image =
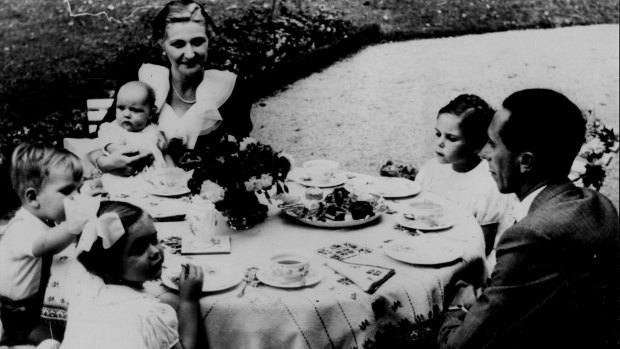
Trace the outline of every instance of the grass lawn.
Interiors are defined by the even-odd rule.
[[[540,28],[601,23],[619,23],[618,0],[318,0],[282,1],[278,11],[272,16],[273,0],[207,0],[206,4],[221,32],[211,43],[210,60],[215,67],[238,71],[258,85],[271,81],[270,88],[263,88],[254,98],[258,99],[302,75],[323,67],[362,45],[385,41],[531,28]],[[0,67],[0,197],[0,213],[15,203],[6,177],[8,156],[17,142],[34,139],[56,142],[67,136],[84,136],[84,102],[86,98],[107,97],[123,80],[135,78],[138,65],[145,62],[162,62],[161,51],[151,40],[150,22],[159,7],[168,0],[0,0]],[[312,54],[350,39],[367,28],[378,28],[374,35],[359,39],[345,49],[328,51],[319,60]],[[84,12],[105,15],[83,16]]]

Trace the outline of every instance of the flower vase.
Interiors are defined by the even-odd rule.
[[[251,191],[246,191],[244,184],[231,186],[227,191],[224,199],[216,204],[216,208],[226,216],[229,226],[236,230],[243,230],[248,229],[259,223],[263,222],[267,216],[267,206],[259,202],[255,192]]]

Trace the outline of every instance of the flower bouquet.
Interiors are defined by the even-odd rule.
[[[610,161],[613,153],[618,151],[618,146],[619,136],[615,133],[613,129],[606,127],[600,119],[596,118],[591,118],[587,124],[586,136],[586,140],[580,151],[578,159],[585,164],[583,174],[580,178],[585,187],[593,186],[596,190],[600,190],[606,176],[606,169]]]
[[[234,229],[246,229],[263,221],[267,216],[267,206],[260,203],[256,194],[262,194],[270,201],[269,191],[275,186],[278,194],[288,191],[284,183],[291,166],[290,160],[279,152],[275,152],[269,145],[262,144],[249,137],[239,141],[234,136],[226,135],[220,141],[197,152],[197,161],[192,161],[191,168],[195,169],[192,176],[187,185],[193,193],[213,203],[216,209],[226,217],[230,226]]]

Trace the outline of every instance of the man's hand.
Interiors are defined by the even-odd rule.
[[[473,285],[467,283],[462,281],[458,281],[455,285],[456,291],[455,295],[450,305],[453,306],[462,306],[468,308],[476,302],[478,292],[476,290]]]

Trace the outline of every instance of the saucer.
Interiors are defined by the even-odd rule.
[[[388,178],[382,177],[370,182],[366,186],[366,190],[371,193],[381,196],[386,199],[396,199],[405,198],[417,195],[421,192],[422,189],[419,184],[404,178]]]
[[[202,291],[205,292],[214,292],[224,290],[232,287],[238,284],[242,281],[245,272],[239,267],[235,265],[224,263],[210,263],[201,265],[204,273],[204,281]],[[162,274],[161,280],[164,285],[174,290],[178,290],[179,275],[181,271],[181,266],[178,264],[166,268]]]
[[[384,252],[391,258],[407,263],[417,265],[436,265],[454,262],[462,257],[464,252],[462,248],[458,243],[446,239],[422,235],[418,236],[405,238],[389,241],[384,248]]]
[[[299,288],[313,285],[317,283],[322,279],[323,275],[322,271],[315,266],[311,265],[308,273],[305,277],[305,281],[302,285],[302,281],[286,281],[280,278],[275,277],[269,270],[268,266],[262,267],[257,271],[256,276],[261,282],[270,286],[281,288]]]
[[[305,186],[310,187],[327,188],[336,187],[341,185],[345,183],[346,177],[342,173],[336,172],[326,181],[319,181],[310,177],[306,177],[306,174],[304,173],[304,169],[292,169],[288,175],[288,180],[293,181]]]
[[[454,222],[450,219],[446,217],[437,220],[429,219],[410,219],[406,217],[403,217],[398,220],[398,224],[406,228],[417,230],[428,231],[433,231],[442,230],[450,228],[454,226]]]

